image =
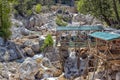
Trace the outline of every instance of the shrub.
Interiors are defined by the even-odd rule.
[[[27,10],[26,13],[28,16],[32,15],[32,10]]]
[[[35,11],[36,13],[40,13],[40,12],[42,8],[41,4],[37,4],[35,7]]]
[[[63,19],[65,22],[71,22],[72,21],[72,17],[70,16],[64,16]]]
[[[6,29],[2,29],[1,31],[0,29],[0,35],[3,39],[4,38],[5,41],[10,38],[10,37],[12,33],[11,31]]]
[[[59,26],[67,26],[67,23],[62,20],[61,18],[57,17],[56,20],[56,24]]]
[[[42,46],[41,50],[44,51],[46,47],[47,48],[53,46],[54,43],[51,35],[49,34],[48,34],[45,39],[44,42],[43,46]]]
[[[6,43],[7,39],[9,39],[11,34],[10,28],[11,26],[10,13],[11,9],[10,4],[7,0],[3,0],[1,5],[1,2],[0,4],[1,8],[0,9],[0,15],[2,15],[0,18],[0,23],[1,21],[0,26],[0,37],[4,38],[4,39]]]

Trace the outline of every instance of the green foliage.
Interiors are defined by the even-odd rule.
[[[15,15],[19,16],[19,15],[23,17],[29,17],[29,14],[34,14],[32,13],[31,12],[33,9],[33,7],[38,5],[38,4],[42,4],[36,8],[36,12],[39,13],[41,11],[41,7],[42,6],[45,6],[48,8],[46,9],[50,11],[51,10],[51,6],[54,5],[55,5],[56,1],[56,0],[8,0],[14,2],[14,7],[17,12],[15,12]],[[74,0],[70,1],[71,0],[64,0],[60,1],[62,0],[59,1],[57,0],[58,3],[60,2],[68,4],[72,4],[70,3],[74,4],[71,2],[74,2]],[[30,11],[30,10],[31,10],[31,11]]]
[[[71,16],[65,16],[61,19],[63,19],[63,21],[67,22],[71,22],[72,18]]]
[[[56,19],[56,24],[59,26],[67,26],[67,23],[63,21],[61,16],[58,16]]]
[[[40,12],[42,8],[41,4],[37,4],[35,7],[35,11],[36,13],[40,13]]]
[[[5,40],[9,39],[12,33],[11,31],[7,29],[2,29],[4,30],[0,30],[0,35],[3,39],[4,37],[4,41]]]
[[[45,38],[44,43],[41,49],[42,51],[46,49],[45,48],[52,46],[53,46],[54,43],[51,35],[49,33],[46,37],[46,40]]]
[[[53,44],[53,40],[51,35],[49,33],[46,38],[44,43],[45,43],[46,46],[52,46]]]
[[[19,15],[23,17],[30,17],[28,16],[32,15],[32,9],[35,4],[36,4],[35,0],[21,0],[23,1],[19,0],[15,0],[14,3],[14,8],[16,12],[15,11],[15,15]]]
[[[18,12],[13,13],[17,16],[16,17],[20,15],[20,16],[24,17],[28,17],[32,15],[33,13],[33,11],[32,11],[35,5],[35,12],[39,13],[41,10],[42,5],[43,6],[47,6],[47,8],[51,8],[49,7],[54,4],[54,0],[14,0],[14,9]]]
[[[82,8],[84,4],[84,0],[80,0],[77,4],[77,9],[78,11],[82,11],[83,8]]]
[[[120,27],[120,17],[119,19],[120,15],[120,5],[119,0],[79,0],[78,4],[77,5],[77,10],[81,13],[86,14],[90,14],[94,16],[99,19],[100,19],[105,22],[110,26],[115,26],[119,25]],[[115,7],[116,4],[117,7]],[[118,12],[118,16],[117,14]]]
[[[26,13],[28,16],[32,15],[32,10],[27,10]]]
[[[11,33],[10,29],[11,25],[10,16],[10,3],[6,0],[0,0],[0,8],[1,6],[0,11],[0,37],[1,37],[5,38],[3,39],[6,40],[10,37]]]

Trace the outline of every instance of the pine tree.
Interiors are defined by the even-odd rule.
[[[8,1],[9,0],[0,0],[0,37],[4,38],[5,41],[10,37],[11,33],[10,29],[11,25],[10,18],[10,5]]]

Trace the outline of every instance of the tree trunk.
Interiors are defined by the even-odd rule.
[[[117,8],[116,2],[117,1],[113,0],[113,8],[115,12],[116,17],[118,21],[119,26],[120,24],[120,20]],[[119,1],[120,1],[120,0],[119,0]]]

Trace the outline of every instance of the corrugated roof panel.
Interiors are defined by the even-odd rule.
[[[91,34],[88,34],[93,37],[98,38],[103,40],[107,40],[110,41],[108,40],[120,39],[120,35],[118,34],[114,34],[106,32],[95,32]]]
[[[79,27],[73,26],[65,26],[67,27],[63,26],[60,26],[55,29],[58,31],[63,31],[68,30],[68,31],[72,30],[70,31],[74,30],[78,31],[76,30],[103,30],[105,29],[101,26],[92,26],[88,25],[90,26],[77,26]]]

